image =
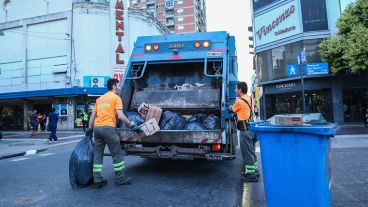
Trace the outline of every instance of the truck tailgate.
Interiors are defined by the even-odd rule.
[[[195,143],[202,144],[221,143],[222,134],[222,130],[208,130],[198,131],[176,130],[161,130],[150,136],[142,137],[138,134],[129,129],[125,129],[117,128],[116,130],[121,142],[122,141],[124,142],[147,143],[157,143],[180,144],[188,144]]]

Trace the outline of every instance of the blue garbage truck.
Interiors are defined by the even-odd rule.
[[[126,68],[122,83],[120,95],[123,101],[124,112],[136,111],[142,102],[160,107],[164,111],[178,113],[187,118],[199,114],[218,117],[218,127],[213,129],[191,130],[167,130],[163,129],[150,136],[142,137],[129,129],[117,128],[117,133],[120,139],[122,147],[128,155],[137,155],[143,157],[169,159],[190,159],[224,160],[235,159],[236,133],[236,128],[229,118],[229,106],[236,100],[235,88],[238,80],[237,73],[237,60],[235,44],[235,38],[226,32],[203,32],[199,33],[177,34],[138,37]]]

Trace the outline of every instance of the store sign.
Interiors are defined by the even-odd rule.
[[[295,82],[292,82],[288,83],[284,83],[275,85],[275,88],[278,90],[290,90],[295,88],[296,87],[296,83]]]
[[[293,1],[283,5],[275,9],[261,15],[255,17],[254,23],[255,33],[255,42],[256,46],[260,46],[283,38],[291,36],[296,34],[301,33],[301,27],[299,23],[299,10],[297,1]]]
[[[119,87],[122,82],[125,71],[125,66],[115,66],[113,70],[113,77],[118,80],[119,80]]]
[[[303,31],[305,32],[309,31],[328,30],[328,22],[327,18],[326,1],[324,0],[301,0],[302,15],[303,25]]]

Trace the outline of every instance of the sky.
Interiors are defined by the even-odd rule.
[[[252,35],[251,32],[248,32],[248,28],[251,24],[250,0],[206,0],[207,29],[207,31],[227,31],[231,35],[235,36],[238,60],[238,79],[241,81],[246,81],[250,89],[251,81],[251,77],[254,73],[253,68],[253,64],[252,55],[249,54],[249,42],[248,38]]]

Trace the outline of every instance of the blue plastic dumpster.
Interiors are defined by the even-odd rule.
[[[331,160],[330,145],[331,139],[338,129],[336,124],[315,125],[293,126],[276,126],[264,123],[250,126],[250,130],[254,132],[260,141],[264,186],[267,206],[272,207],[296,207],[316,207],[321,206],[326,207],[331,206]]]

